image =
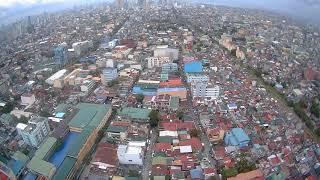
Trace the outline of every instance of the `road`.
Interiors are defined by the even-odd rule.
[[[148,145],[147,146],[147,150],[144,156],[145,159],[144,160],[143,168],[141,174],[141,176],[142,180],[149,180],[149,171],[153,170],[152,169],[152,155],[155,143],[156,143],[158,135],[158,128],[153,128],[152,131],[152,133],[150,133],[150,141]]]

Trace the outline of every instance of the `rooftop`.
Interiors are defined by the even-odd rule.
[[[74,128],[85,129],[85,128],[92,129],[98,126],[103,119],[104,117],[110,109],[110,105],[98,104],[81,103],[77,105],[77,107],[79,110],[79,112],[73,117],[69,123],[69,126]]]
[[[130,107],[126,107],[124,108],[120,111],[117,113],[121,116],[128,116],[129,118],[136,119],[142,119],[147,120],[149,119],[149,115],[151,111],[150,109],[134,108]]]

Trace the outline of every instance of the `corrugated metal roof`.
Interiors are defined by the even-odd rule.
[[[67,177],[70,172],[76,161],[76,159],[75,158],[67,157],[63,160],[63,161],[61,165],[54,176],[53,175],[53,180],[58,180],[67,179]]]

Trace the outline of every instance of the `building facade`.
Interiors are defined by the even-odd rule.
[[[23,138],[24,142],[29,145],[34,147],[38,147],[41,142],[46,138],[50,131],[48,120],[47,118],[41,117],[34,117],[29,120],[28,124],[19,123],[16,127],[19,135]]]
[[[103,84],[107,84],[107,83],[112,81],[116,79],[118,77],[118,73],[116,68],[107,68],[103,70],[103,73],[101,77],[101,80]]]
[[[60,45],[54,49],[54,60],[57,65],[62,66],[66,65],[68,62],[67,48],[65,46],[61,45]]]

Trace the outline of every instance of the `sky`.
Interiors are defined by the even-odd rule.
[[[313,22],[320,25],[320,0],[190,0],[195,1],[202,3],[209,3],[213,2],[218,5],[234,6],[238,7],[249,8],[262,9],[269,10],[286,14],[301,20],[305,20],[309,22]],[[75,4],[83,4],[92,2],[113,1],[115,0],[0,0],[0,24],[11,22],[17,18],[38,13],[45,11],[55,11],[60,10],[64,8],[71,7]]]

